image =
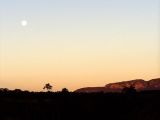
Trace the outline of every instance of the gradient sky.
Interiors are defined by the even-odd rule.
[[[78,88],[89,86],[103,86],[108,83],[113,82],[129,80],[141,78],[147,80],[160,77],[160,66],[159,61],[160,43],[159,45],[160,12],[159,8],[160,0],[0,0],[0,88],[7,88],[12,89],[19,88],[25,90],[33,90],[38,91],[42,90],[44,84],[48,82],[52,84],[54,90],[60,90],[66,86],[69,90],[74,90]],[[20,24],[22,20],[28,20],[28,25],[24,27]]]

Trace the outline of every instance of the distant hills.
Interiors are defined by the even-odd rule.
[[[133,86],[135,87],[137,91],[152,90],[160,90],[160,78],[155,78],[157,79],[152,79],[148,81],[146,81],[142,79],[138,79],[127,81],[120,82],[114,83],[110,83],[106,85],[103,87],[87,87],[78,89],[74,92],[82,92],[86,93],[99,92],[121,92],[121,91],[124,87],[128,87]]]

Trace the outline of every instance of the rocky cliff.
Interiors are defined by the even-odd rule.
[[[79,89],[74,92],[88,92],[86,93],[95,92],[120,92],[124,87],[128,87],[133,86],[135,87],[137,91],[148,90],[160,90],[160,78],[155,78],[157,79],[151,79],[153,80],[146,81],[142,79],[138,79],[134,80],[126,81],[114,83],[110,83],[106,85],[103,87],[88,87]]]

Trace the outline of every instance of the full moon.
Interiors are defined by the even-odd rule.
[[[26,25],[27,27],[28,22],[26,20],[22,20],[24,21],[21,21],[21,25],[25,27]]]

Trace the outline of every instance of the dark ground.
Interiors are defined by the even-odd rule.
[[[6,92],[0,92],[0,120],[160,120],[160,91],[149,91],[136,93],[132,94],[118,93],[89,93],[91,94],[83,93],[55,93],[49,92],[45,93],[23,92],[8,91]]]

